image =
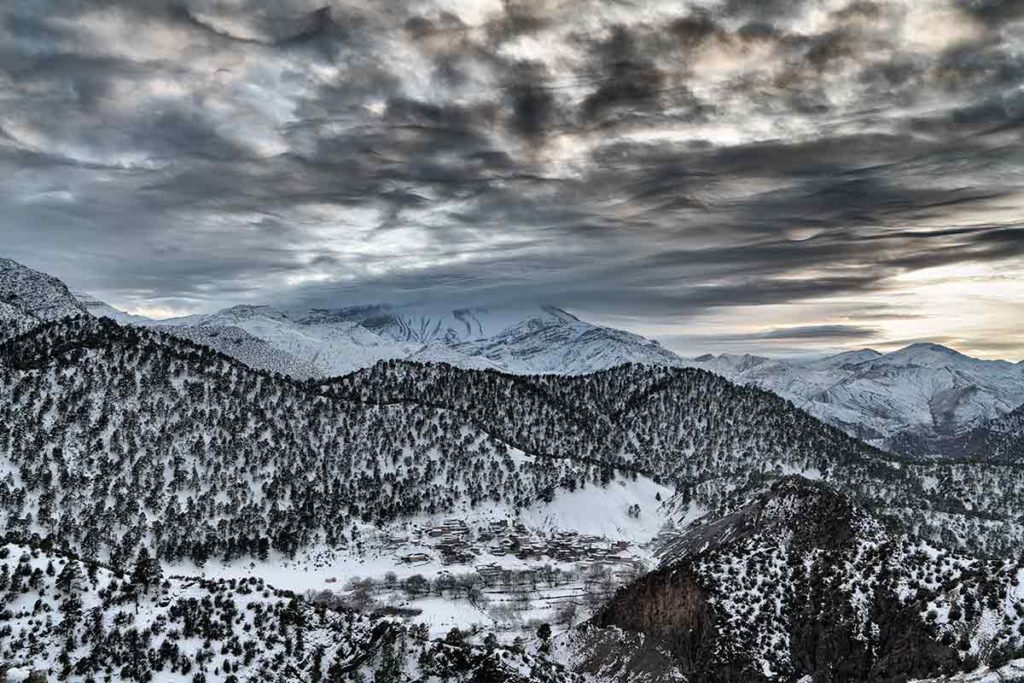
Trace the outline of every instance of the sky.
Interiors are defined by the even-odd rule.
[[[0,252],[127,310],[159,317],[209,311],[239,303],[329,307],[376,301],[456,306],[551,303],[593,320],[655,337],[680,353],[754,352],[778,355],[867,347],[888,350],[923,339],[982,357],[1024,359],[1024,0],[726,0],[629,2],[610,0],[438,0],[375,2],[308,0],[5,0],[0,5]]]

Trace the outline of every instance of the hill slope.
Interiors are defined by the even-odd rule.
[[[491,501],[522,508],[570,482],[600,479],[599,467],[583,462],[527,456],[454,413],[425,405],[365,406],[319,396],[289,380],[255,371],[207,348],[144,329],[120,327],[111,322],[81,319],[39,328],[0,347],[0,473],[0,517],[5,528],[52,534],[91,556],[108,556],[120,564],[145,539],[165,558],[264,555],[270,548],[287,554],[317,542],[334,547],[354,541],[354,523],[377,523],[420,512],[439,513]]]
[[[70,316],[88,315],[84,306],[75,298],[64,284],[56,278],[28,268],[10,259],[0,258],[0,341],[30,329],[36,325]]]
[[[852,500],[819,483],[795,478],[781,480],[732,512],[695,521],[668,555],[665,566],[619,591],[574,641],[582,669],[602,680],[670,680],[676,674],[692,681],[796,679],[897,681],[973,669],[980,660],[996,667],[1024,653],[1024,566],[1020,559],[992,560],[944,552],[889,528]],[[631,661],[658,662],[653,670],[640,671]],[[609,637],[625,644],[615,648]]]
[[[191,577],[160,577],[159,567],[146,562],[127,574],[36,545],[12,542],[0,545],[0,598],[4,623],[0,651],[4,675],[19,681],[34,672],[50,679],[79,680],[114,676],[116,680],[245,681],[277,680],[298,683],[308,681],[373,680],[391,683],[434,676],[453,681],[487,680],[506,683],[572,683],[580,679],[545,656],[498,646],[485,648],[454,639],[431,642],[423,632],[394,617],[363,614],[275,588],[259,577],[214,581]]]

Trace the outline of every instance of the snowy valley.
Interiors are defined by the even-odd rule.
[[[1015,389],[1005,368],[928,346],[891,354],[857,353],[802,365],[723,357],[683,361],[643,338],[589,325],[553,308],[525,321],[466,312],[427,320],[371,309],[296,314],[241,308],[174,324],[87,314],[49,278],[15,301],[0,349],[0,561],[0,659],[13,681],[37,675],[75,679],[150,680],[599,681],[830,680],[933,679],[987,668],[1012,674],[1024,652],[1024,472],[1021,468],[1019,410],[950,409],[970,429],[950,433],[962,458],[904,457],[852,437],[795,398],[806,386],[794,374],[819,372],[821,388],[840,375],[852,386],[913,376],[939,392],[942,376],[983,383],[1010,404]],[[757,369],[791,388],[775,393],[758,387]],[[918,395],[904,386],[898,410],[916,411]],[[326,373],[326,348],[330,364],[350,363],[347,374]],[[474,360],[438,363],[432,354]],[[345,357],[342,338],[362,351]]]

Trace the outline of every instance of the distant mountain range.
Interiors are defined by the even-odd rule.
[[[213,348],[255,368],[303,379],[319,379],[347,374],[385,360],[442,362],[466,369],[492,369],[517,374],[586,374],[626,363],[706,369],[739,384],[753,385],[776,393],[815,416],[881,448],[916,457],[972,457],[964,438],[1024,404],[1024,364],[976,359],[936,344],[915,344],[886,355],[866,348],[817,359],[775,359],[753,355],[707,355],[688,360],[643,336],[587,322],[552,305],[488,310],[480,308],[431,309],[378,305],[328,309],[283,310],[267,306],[236,306],[214,313],[159,320],[124,313],[88,295],[71,293],[59,280],[4,259],[0,262],[0,337],[29,329],[39,322],[88,313],[129,325],[150,327]]]
[[[682,365],[686,362],[658,343],[630,333],[588,323],[558,308],[547,306],[492,310],[478,308],[433,310],[377,305],[332,309],[283,310],[265,306],[236,306],[211,314],[154,321],[126,315],[90,299],[89,310],[96,316],[106,315],[126,324],[152,326],[179,336],[184,329],[211,331],[238,330],[289,357],[266,369],[296,376],[330,377],[348,373],[384,360],[397,359],[447,363],[470,369],[497,369],[518,374],[583,374],[629,362],[664,365]],[[219,349],[234,356],[231,346]]]
[[[852,351],[817,360],[780,360],[748,355],[705,356],[695,360],[698,365],[736,382],[760,387],[775,392],[815,416],[877,446],[908,455],[921,456],[949,454],[955,438],[996,419],[1024,404],[1024,364],[976,359],[937,344],[918,343],[884,355],[872,350]]]

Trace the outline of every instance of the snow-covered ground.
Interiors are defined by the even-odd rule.
[[[908,683],[1009,683],[1015,681],[1024,681],[1024,659],[1015,659],[1000,667],[993,669],[986,667],[982,667],[972,672],[957,674],[936,679],[917,679]]]
[[[293,559],[274,554],[264,561],[240,560],[226,563],[212,559],[200,567],[188,561],[166,566],[167,573],[220,579],[258,576],[274,587],[301,593],[327,591],[351,597],[361,581],[371,581],[372,606],[418,610],[415,620],[429,624],[432,635],[442,635],[452,628],[495,628],[509,640],[535,624],[565,619],[574,610],[563,607],[568,601],[577,607],[576,624],[586,613],[588,600],[656,564],[652,542],[670,520],[667,504],[674,490],[639,475],[636,480],[616,479],[605,487],[591,486],[557,495],[551,503],[540,503],[518,512],[506,505],[480,507],[443,515],[421,515],[381,528],[366,525],[360,526],[358,547],[312,549]],[[476,584],[480,594],[473,599],[463,588],[437,590],[438,580]],[[407,584],[411,577],[423,577],[432,587],[424,592],[412,591]],[[515,539],[521,550],[495,550],[503,536]],[[455,560],[445,556],[443,548],[452,542],[466,556]]]

